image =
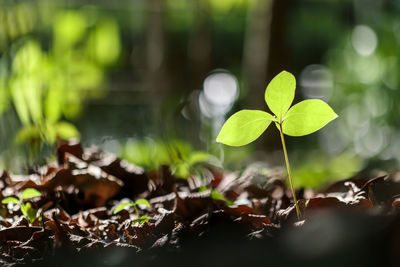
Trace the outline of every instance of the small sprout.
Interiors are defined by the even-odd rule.
[[[13,197],[8,197],[4,199],[3,198],[2,203],[5,204],[12,203],[16,204],[20,204],[20,202],[17,198]]]
[[[144,223],[149,221],[149,219],[146,215],[142,216],[140,216],[137,208],[137,205],[142,205],[148,207],[150,207],[151,206],[149,202],[145,199],[137,199],[135,202],[131,201],[127,202],[123,202],[119,203],[115,209],[114,208],[113,214],[116,214],[125,208],[133,206],[136,214],[138,218],[133,221],[134,223],[137,222],[140,224]]]
[[[149,221],[149,218],[145,215],[143,216],[142,216],[137,219],[133,220],[133,223],[139,222],[137,223],[141,224]]]
[[[296,198],[291,176],[291,172],[284,138],[284,134],[291,136],[302,136],[310,134],[322,128],[328,123],[338,117],[328,104],[321,100],[317,99],[313,99],[305,100],[291,107],[295,95],[296,81],[294,76],[288,72],[284,71],[273,78],[267,87],[265,93],[265,100],[269,108],[273,112],[274,116],[266,112],[258,110],[242,110],[232,115],[225,123],[220,131],[216,141],[230,146],[242,146],[250,143],[258,138],[268,127],[273,122],[279,130],[288,174],[289,182],[292,192],[295,204],[298,219],[300,220],[301,214]]]
[[[207,191],[207,187],[204,185],[203,185],[199,187],[199,192],[202,192]]]
[[[21,211],[26,217],[30,223],[32,223],[36,220],[37,216],[37,209],[33,208],[30,202],[25,203],[27,204],[22,204],[21,207]]]
[[[136,205],[143,205],[147,207],[150,207],[151,206],[149,202],[145,199],[137,199],[135,202]]]
[[[114,208],[113,214],[116,214],[127,207],[133,206],[135,204],[131,201],[129,202],[123,202],[119,203],[115,209]]]
[[[18,199],[14,197],[8,197],[3,199],[2,202],[4,204],[12,203],[20,205],[20,209],[22,213],[27,219],[29,223],[33,223],[37,218],[37,209],[33,208],[31,202],[23,203],[23,200],[30,199],[36,197],[40,197],[42,194],[37,190],[33,188],[26,188],[22,193],[19,199]]]
[[[216,190],[212,189],[211,192],[211,198],[215,199],[216,200],[220,200],[225,201],[225,202],[227,206],[231,206],[235,204],[231,201],[226,199],[221,193]]]
[[[26,188],[22,193],[20,199],[21,200],[37,197],[41,196],[41,193],[37,190],[34,188]]]
[[[214,189],[210,189],[210,196],[212,199],[224,201],[225,202],[227,206],[231,206],[235,204],[232,201],[228,200],[218,191]],[[199,188],[199,192],[203,192],[208,190],[208,188],[204,185]]]

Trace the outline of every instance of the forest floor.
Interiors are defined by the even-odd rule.
[[[226,172],[210,167],[204,169],[203,179],[193,176],[187,179],[175,178],[166,165],[155,171],[147,172],[95,147],[84,148],[77,142],[70,141],[59,145],[57,149],[57,162],[36,168],[26,175],[14,175],[3,171],[0,178],[1,199],[11,196],[18,198],[25,188],[36,188],[43,195],[22,201],[31,203],[33,210],[37,211],[37,219],[30,223],[20,210],[20,206],[14,203],[0,204],[0,265],[5,266],[29,265],[46,266],[152,266],[156,265],[193,266],[244,266],[252,263],[277,266],[400,266],[400,174],[385,175],[378,177],[355,177],[335,183],[320,191],[298,190],[297,195],[303,218],[298,221],[290,192],[279,169],[272,169],[268,175],[261,174],[257,168],[249,168],[241,174]],[[139,223],[133,206],[114,214],[113,210],[122,201],[134,200],[145,197],[150,203],[150,207],[138,205],[139,216],[147,215],[149,222]]]

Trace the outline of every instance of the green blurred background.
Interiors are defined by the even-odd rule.
[[[162,164],[169,164],[177,175],[184,177],[193,172],[196,164],[207,161],[232,170],[242,170],[252,162],[261,161],[264,167],[284,166],[278,132],[272,127],[255,143],[244,147],[230,148],[215,143],[215,137],[227,116],[242,108],[266,109],[263,94],[269,80],[283,69],[293,72],[297,79],[296,103],[305,98],[320,98],[328,102],[340,117],[318,133],[298,138],[288,137],[289,155],[293,166],[296,186],[318,187],[322,184],[351,176],[362,171],[372,173],[377,170],[391,171],[398,168],[400,157],[399,101],[400,1],[390,0],[131,0],[109,1],[32,1],[0,0],[0,168],[20,172],[30,166],[48,161],[58,138],[79,137],[85,145],[93,144],[152,170]]]

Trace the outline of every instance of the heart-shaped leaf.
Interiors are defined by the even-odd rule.
[[[17,198],[13,197],[7,197],[5,198],[0,202],[4,204],[12,203],[19,204],[20,202]]]
[[[143,205],[149,207],[150,207],[150,203],[145,199],[137,199],[135,202],[135,204],[139,205]]]
[[[290,73],[286,71],[283,71],[274,77],[268,85],[265,92],[265,100],[267,104],[270,109],[276,116],[279,121],[281,120],[288,110],[292,103],[294,98],[296,85],[296,81],[294,76]]]
[[[142,216],[137,219],[133,220],[133,224],[135,224],[137,222],[140,224],[142,224],[149,221],[149,218],[145,215],[143,216]]]
[[[42,195],[37,189],[33,188],[26,188],[22,193],[20,199],[22,200],[31,198],[38,197]]]
[[[33,223],[36,220],[37,216],[37,212],[38,210],[32,207],[31,203],[27,202],[26,204],[21,204],[21,211],[25,217],[26,217],[29,222],[29,223]]]
[[[113,214],[116,214],[122,210],[127,207],[133,206],[135,204],[131,201],[129,202],[123,202],[119,203],[115,209],[114,208]]]
[[[227,145],[234,146],[240,146],[248,144],[258,138],[267,128],[271,122],[276,120],[271,114],[258,110],[242,110],[232,115],[227,121],[226,121],[221,130],[216,140],[216,141]]]
[[[288,111],[286,115],[283,119],[282,129],[284,134],[292,136],[301,136],[310,134],[322,128],[328,123],[338,117],[338,116],[332,109],[328,104],[321,100],[317,99],[311,99],[309,100],[305,100],[295,105]]]

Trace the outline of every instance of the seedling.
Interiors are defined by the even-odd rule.
[[[210,191],[210,196],[212,199],[224,201],[225,202],[227,206],[231,206],[235,204],[231,201],[226,199],[220,192],[216,190],[211,188]],[[199,192],[204,192],[208,190],[208,188],[204,185],[199,188]]]
[[[338,117],[338,116],[327,103],[318,99],[311,99],[302,101],[290,107],[294,99],[296,84],[295,78],[290,72],[283,71],[271,80],[265,91],[265,99],[266,103],[274,115],[258,110],[242,110],[232,115],[225,123],[220,131],[216,141],[230,146],[242,146],[250,143],[258,138],[268,127],[273,121],[279,130],[284,154],[290,186],[295,204],[298,219],[301,220],[301,213],[296,198],[291,175],[291,171],[284,138],[284,134],[291,136],[302,136],[310,134],[322,128],[328,123]]]
[[[136,214],[137,215],[137,219],[134,220],[133,223],[137,222],[140,224],[144,223],[149,221],[149,219],[146,215],[140,216],[137,207],[137,205],[143,205],[149,207],[150,207],[150,203],[145,199],[137,199],[135,202],[131,201],[127,202],[123,202],[119,203],[115,209],[114,208],[113,214],[116,214],[125,208],[133,206]]]
[[[32,198],[41,196],[41,193],[37,190],[33,188],[26,188],[22,193],[19,199],[18,199],[14,197],[7,197],[2,200],[2,203],[5,204],[11,203],[18,204],[22,213],[27,219],[29,223],[33,223],[37,218],[37,209],[33,208],[30,202],[28,202],[24,203],[23,200],[30,199]]]
[[[194,150],[190,144],[181,140],[174,139],[165,141],[159,140],[153,140],[149,138],[141,141],[138,140],[130,141],[126,144],[123,150],[123,157],[134,164],[144,167],[147,171],[156,170],[162,165],[168,165],[173,175],[180,178],[188,178],[191,174],[203,173],[200,171],[204,163],[209,163],[213,161],[213,156],[204,151]]]

